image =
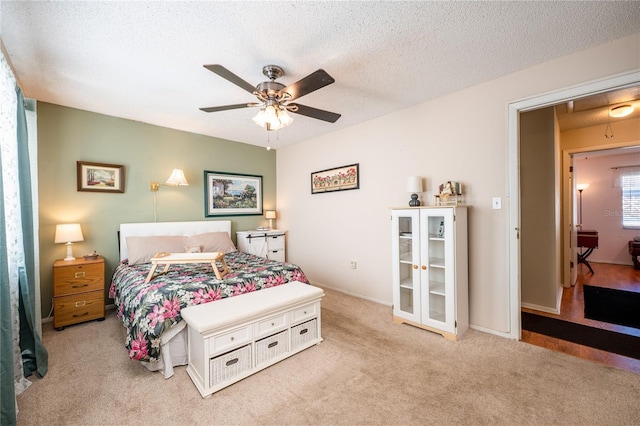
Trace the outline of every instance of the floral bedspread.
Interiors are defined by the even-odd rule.
[[[225,254],[225,259],[230,272],[220,280],[216,279],[210,263],[172,264],[166,274],[157,276],[148,283],[144,282],[151,267],[150,263],[129,266],[127,259],[121,261],[114,272],[109,294],[114,299],[118,316],[128,331],[125,344],[130,358],[142,361],[156,361],[160,354],[160,335],[181,320],[180,310],[185,307],[209,302],[287,283],[292,281],[309,282],[303,272],[297,265],[270,260],[242,252],[238,251]],[[162,271],[165,267],[159,266],[156,270]]]

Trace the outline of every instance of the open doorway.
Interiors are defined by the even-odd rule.
[[[561,179],[560,156],[562,151],[557,137],[551,137],[553,144],[558,143],[553,149],[556,154],[556,159],[549,162],[547,167],[539,167],[541,173],[549,173],[549,168],[555,172],[553,187],[540,190],[540,185],[535,188],[542,194],[552,194],[544,200],[552,200],[543,212],[554,217],[541,232],[527,232],[521,222],[522,206],[526,204],[528,195],[521,187],[521,166],[520,113],[564,104],[569,108],[570,102],[579,99],[584,99],[592,95],[600,95],[616,90],[637,87],[640,80],[640,72],[622,76],[549,95],[542,96],[510,105],[509,109],[510,169],[510,185],[512,189],[510,193],[510,221],[512,231],[510,241],[510,286],[512,293],[510,298],[512,310],[512,331],[516,338],[521,338],[520,309],[522,301],[521,274],[522,247],[531,242],[527,239],[540,239],[540,234],[547,233],[548,244],[543,244],[549,255],[547,259],[555,259],[556,265],[537,265],[537,267],[556,269],[558,277],[563,276],[562,270],[566,257],[563,253],[563,236],[570,241],[574,230],[565,228],[566,208],[560,201],[564,192],[573,193],[574,187],[571,182],[566,189],[560,183],[567,184]],[[547,299],[542,299],[550,312],[559,311],[562,292],[562,278],[548,280],[551,287]],[[567,221],[572,225],[576,223],[574,218]],[[535,205],[536,210],[540,210],[540,205]],[[557,305],[548,302],[557,300]],[[602,128],[604,134],[606,123]]]

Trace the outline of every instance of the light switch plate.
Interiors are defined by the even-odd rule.
[[[492,200],[492,205],[493,209],[501,209],[502,207],[501,197],[493,197]]]

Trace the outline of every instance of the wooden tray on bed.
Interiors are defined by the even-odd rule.
[[[185,253],[176,253],[158,252],[150,259],[152,264],[150,271],[145,280],[146,284],[158,275],[166,274],[171,264],[198,263],[210,263],[217,279],[222,279],[229,271],[229,270],[224,258],[224,252]],[[154,274],[158,265],[166,265],[163,271],[155,276]],[[220,262],[221,268],[218,267],[217,262]]]

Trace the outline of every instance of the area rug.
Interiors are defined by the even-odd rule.
[[[590,347],[632,358],[640,359],[640,337],[634,336],[596,328],[544,316],[522,312],[522,328],[529,331]]]
[[[607,288],[594,286],[583,284],[584,294],[584,316],[589,319],[636,328],[640,328],[640,292],[636,292]]]

